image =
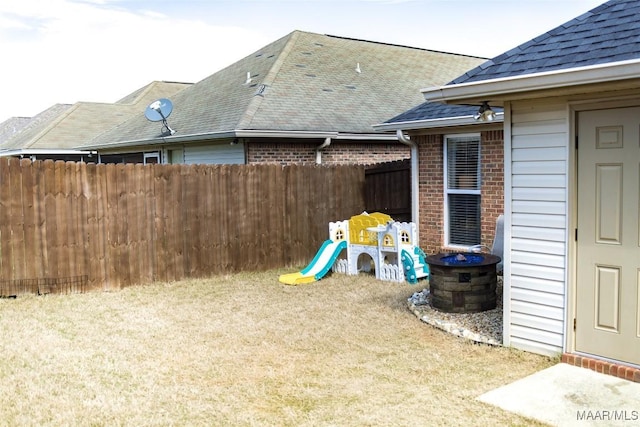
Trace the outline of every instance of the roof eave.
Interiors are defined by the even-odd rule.
[[[373,126],[375,130],[383,131],[410,130],[440,128],[479,125],[484,125],[494,123],[502,123],[504,119],[504,112],[500,112],[496,114],[495,119],[489,122],[476,120],[472,115],[431,119],[377,124]]]
[[[86,150],[64,149],[12,149],[8,150],[0,150],[0,157],[24,156],[37,155],[91,155],[96,154],[96,150]]]
[[[135,140],[118,141],[106,143],[91,144],[83,145],[82,148],[97,150],[102,149],[123,148],[137,146],[154,145],[178,143],[189,141],[190,142],[194,142],[212,139],[233,138],[235,135],[233,131],[225,131],[221,132],[215,132],[181,135],[175,135],[163,137],[157,137],[145,139]]]
[[[427,88],[421,90],[425,100],[432,102],[441,102],[452,104],[468,101],[476,103],[482,100],[490,100],[510,94],[539,91],[558,88],[619,81],[640,77],[640,59],[629,60],[603,64],[537,73],[501,78]]]
[[[214,132],[185,135],[177,135],[140,140],[133,140],[81,146],[82,148],[95,150],[100,149],[106,149],[123,148],[137,146],[168,144],[174,144],[188,142],[196,142],[215,139],[240,138],[275,138],[298,139],[327,139],[325,138],[352,140],[379,140],[383,141],[396,139],[395,135],[373,133],[367,134],[354,134],[337,132],[311,131],[291,131],[269,130],[234,130],[232,131]]]

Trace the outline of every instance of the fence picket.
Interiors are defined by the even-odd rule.
[[[10,229],[11,224],[9,212],[10,212],[9,204],[11,199],[9,181],[10,173],[9,162],[9,158],[0,158],[0,277],[6,279],[10,277],[10,268],[11,248],[9,239],[11,234]]]
[[[8,185],[10,189],[11,198],[8,203],[9,207],[9,217],[11,222],[10,235],[11,256],[9,259],[10,266],[13,277],[24,277],[25,248],[22,243],[24,240],[24,219],[22,213],[23,196],[22,191],[20,162],[15,162],[10,164],[10,177]]]
[[[34,181],[34,169],[30,160],[23,160],[20,164],[21,168],[22,182],[22,186],[21,190],[22,196],[22,207],[24,239],[24,254],[25,268],[23,273],[25,277],[38,277],[36,263],[32,261],[42,255],[37,253],[39,246],[37,242],[35,197],[34,190],[37,188]]]

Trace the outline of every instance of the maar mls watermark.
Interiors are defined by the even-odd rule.
[[[610,422],[615,421],[631,422],[640,420],[640,410],[609,410],[603,409],[601,410],[578,410],[576,414],[576,419],[579,421],[606,421]]]

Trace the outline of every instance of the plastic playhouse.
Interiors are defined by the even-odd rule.
[[[365,212],[347,220],[329,223],[329,239],[324,242],[309,265],[299,272],[281,275],[278,281],[291,285],[314,282],[325,276],[330,269],[335,272],[356,276],[360,271],[370,272],[372,262],[376,278],[387,281],[417,283],[419,279],[427,277],[429,273],[424,252],[416,245],[417,239],[416,227],[414,223],[396,222],[390,216],[378,212],[369,214]],[[346,250],[346,258],[339,258],[340,254]]]

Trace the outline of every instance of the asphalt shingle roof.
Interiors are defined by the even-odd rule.
[[[488,61],[470,70],[450,82],[446,86],[465,83],[587,66],[640,58],[640,0],[611,0],[586,13]],[[460,106],[426,102],[385,122],[394,123],[473,115],[477,112],[478,106]]]
[[[483,58],[298,31],[294,31],[233,64],[215,73],[172,97],[173,111],[168,120],[170,126],[178,132],[175,136],[197,135],[245,130],[364,133],[373,133],[372,125],[408,109],[424,100],[420,92],[422,87],[444,84],[460,73],[485,61]],[[162,125],[147,121],[142,110],[128,121],[88,143],[94,148],[111,143],[152,140],[160,136]],[[251,83],[244,84],[248,71],[251,75]],[[361,73],[355,72],[359,63]]]
[[[469,106],[428,102],[423,103],[387,121],[387,123],[405,122],[414,121],[467,116],[472,116],[478,112],[478,106]]]
[[[3,149],[6,143],[13,138],[22,133],[31,131],[34,129],[39,129],[47,123],[73,106],[70,104],[56,104],[32,117],[13,117],[0,124],[0,149]]]
[[[610,0],[586,13],[484,63],[453,80],[450,84],[463,83],[565,69],[608,63],[640,58],[640,0]]]
[[[160,97],[173,95],[190,85],[186,83],[164,82],[152,82],[115,103],[103,103],[79,102],[71,105],[67,104],[58,104],[48,109],[31,119],[27,125],[0,143],[0,150],[51,149],[71,149],[91,139],[126,120],[133,111],[143,110],[151,102]]]
[[[0,144],[12,137],[16,134],[23,130],[33,119],[32,117],[11,117],[0,124]]]

